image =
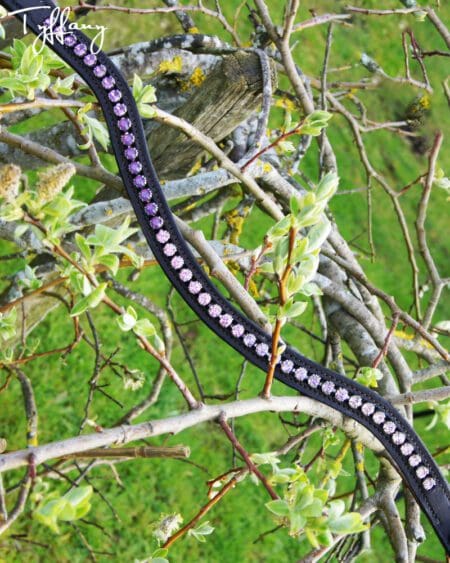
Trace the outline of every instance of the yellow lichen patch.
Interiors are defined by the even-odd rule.
[[[198,159],[189,171],[188,175],[190,176],[195,174],[200,170],[202,163],[201,159]]]
[[[159,72],[164,73],[181,73],[182,69],[182,57],[178,55],[173,58],[174,59],[166,60],[162,61],[159,65]]]
[[[190,81],[193,85],[197,87],[201,85],[205,79],[205,75],[203,71],[200,67],[197,67],[193,72],[190,77]]]
[[[271,172],[272,168],[272,165],[270,163],[266,162],[265,162],[263,166],[263,171],[264,173],[268,173]]]
[[[296,107],[293,101],[286,97],[282,97],[277,99],[275,103],[275,107],[279,107],[287,110],[293,112],[296,108]]]
[[[198,28],[194,26],[195,27],[192,27],[188,29],[188,33],[193,34],[197,34],[199,33],[199,29]]]
[[[225,214],[225,218],[231,230],[230,239],[231,244],[238,244],[242,231],[244,223],[244,218],[236,210],[232,210]]]

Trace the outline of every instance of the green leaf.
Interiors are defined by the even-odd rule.
[[[96,307],[102,300],[104,296],[107,285],[106,283],[102,283],[97,287],[88,295],[80,300],[72,309],[70,313],[71,316],[75,316],[79,315],[88,309],[92,309]]]
[[[363,523],[360,513],[353,512],[342,515],[338,518],[329,521],[328,523],[330,531],[336,534],[346,534],[357,533],[366,530],[368,526]]]
[[[136,334],[144,338],[150,338],[156,334],[156,330],[154,326],[149,319],[142,319],[137,321],[133,329]]]
[[[383,375],[381,371],[377,368],[365,366],[360,368],[357,377],[357,381],[363,385],[374,388],[378,388],[378,381],[382,379]]]
[[[285,500],[279,499],[267,502],[265,505],[271,512],[278,516],[282,517],[286,517],[289,515],[290,511],[288,503]]]

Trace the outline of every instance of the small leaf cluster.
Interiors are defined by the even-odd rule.
[[[132,306],[128,306],[126,310],[121,316],[116,319],[120,329],[124,332],[131,331],[138,336],[148,339],[153,339],[155,346],[160,352],[164,351],[164,343],[158,335],[157,335],[155,327],[148,318],[139,319],[135,310]]]
[[[149,119],[154,117],[155,111],[151,104],[155,103],[157,99],[155,89],[152,85],[144,85],[140,77],[135,74],[133,81],[133,87],[132,91],[140,114],[143,118]]]
[[[23,96],[30,100],[34,99],[37,90],[44,91],[49,87],[52,81],[49,73],[52,70],[65,68],[66,64],[47,47],[43,46],[39,53],[38,53],[34,44],[27,45],[21,40],[15,39],[10,49],[12,69],[2,69],[0,72],[0,88],[7,89],[10,93],[11,97]]]
[[[330,199],[337,189],[338,179],[334,174],[328,174],[321,180],[316,189],[292,198],[290,204],[290,213],[271,228],[266,236],[266,245],[270,245],[270,249],[266,254],[267,260],[260,266],[259,271],[274,275],[278,281],[282,278],[287,266],[291,268],[285,285],[287,300],[278,310],[277,317],[285,321],[302,314],[306,307],[306,302],[294,300],[297,295],[309,296],[320,295],[320,290],[313,280],[318,268],[320,248],[328,236],[331,227],[324,211]],[[291,248],[291,240],[292,230],[295,234],[294,248]]]
[[[367,529],[359,513],[347,511],[343,500],[329,500],[330,493],[328,489],[317,487],[311,482],[302,467],[298,465],[286,468],[281,468],[273,457],[269,462],[275,470],[271,478],[271,483],[283,485],[283,494],[282,498],[268,502],[266,506],[275,516],[278,522],[288,527],[290,535],[301,539],[306,538],[313,547],[328,546],[332,544],[334,535],[344,535],[358,533]],[[255,462],[255,456],[251,457]]]
[[[60,522],[72,522],[83,518],[89,511],[91,507],[90,501],[93,494],[93,488],[90,486],[82,486],[72,489],[61,497],[56,492],[47,496],[45,501],[43,501],[33,513],[33,517],[39,522],[49,527],[54,533],[59,534],[59,526]]]

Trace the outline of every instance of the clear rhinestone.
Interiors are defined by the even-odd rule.
[[[392,439],[393,443],[397,445],[400,445],[404,443],[406,439],[406,437],[405,433],[397,431],[393,434]]]
[[[171,261],[171,265],[175,270],[179,270],[184,264],[184,259],[180,256],[174,256]]]
[[[317,374],[312,374],[308,379],[308,385],[313,388],[317,388],[319,386],[321,379],[321,377]]]
[[[339,388],[336,392],[335,397],[337,401],[342,402],[346,401],[349,397],[349,395],[348,391],[344,388]]]
[[[164,246],[163,251],[166,256],[170,257],[176,254],[177,250],[176,246],[174,244],[170,243],[169,243]]]
[[[426,467],[422,465],[416,469],[416,474],[419,479],[424,479],[429,473],[429,469]]]
[[[186,282],[190,281],[192,279],[193,275],[192,271],[189,269],[186,268],[182,269],[179,275],[181,281]]]
[[[215,304],[214,304],[210,306],[208,311],[210,316],[214,318],[219,317],[222,311],[222,309],[219,305]]]
[[[256,347],[256,352],[259,356],[263,357],[267,355],[269,351],[269,348],[267,344],[265,343],[259,343]]]
[[[287,359],[281,362],[281,371],[284,373],[290,373],[292,370],[294,366],[293,362],[291,360]]]
[[[188,288],[190,293],[194,294],[194,295],[199,293],[201,291],[202,287],[201,283],[197,281],[191,281]]]
[[[413,467],[417,467],[422,461],[422,459],[420,455],[416,454],[413,455],[412,454],[408,461],[410,466]]]
[[[375,409],[375,405],[373,403],[367,402],[362,405],[361,409],[364,415],[369,416],[370,416],[374,413]]]
[[[381,424],[385,421],[386,417],[385,413],[381,411],[376,411],[373,416],[373,419],[376,424]]]
[[[307,371],[304,367],[300,367],[296,369],[295,374],[295,379],[297,379],[299,381],[303,381],[307,379],[308,373],[307,375]]]
[[[401,453],[405,456],[407,456],[411,455],[414,450],[414,448],[411,444],[407,442],[402,445],[400,449],[401,449]]]
[[[424,489],[428,491],[434,488],[436,484],[436,481],[432,478],[429,477],[423,481],[423,485]]]
[[[239,324],[237,324],[233,326],[231,331],[233,335],[235,338],[239,338],[244,334],[245,330],[243,326]]]
[[[64,37],[64,43],[67,47],[72,48],[76,44],[77,40],[75,36],[71,34],[69,34]],[[105,67],[105,71],[106,73],[106,69]]]
[[[165,244],[170,238],[170,234],[168,231],[164,230],[160,230],[157,234],[156,237],[157,241],[162,244]]]
[[[322,384],[322,392],[326,395],[330,395],[334,392],[335,388],[335,384],[334,383],[330,381],[327,381]]]
[[[244,340],[243,338],[244,343],[247,347],[251,347],[255,344],[256,340],[256,336],[251,333],[247,333],[246,335],[245,333]]]
[[[361,397],[357,395],[354,395],[350,397],[349,402],[349,406],[354,409],[355,409],[359,408],[362,404],[362,399]]]
[[[211,301],[211,295],[208,293],[204,292],[200,294],[198,298],[198,302],[203,306],[208,306]]]
[[[383,431],[388,435],[390,435],[394,433],[396,429],[396,425],[394,422],[390,421],[386,422],[385,422],[383,426]]]
[[[220,325],[225,328],[229,327],[232,323],[233,321],[233,317],[229,314],[225,314],[220,317]]]

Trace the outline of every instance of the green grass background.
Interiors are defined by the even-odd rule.
[[[97,555],[99,560],[132,561],[150,556],[155,547],[150,528],[161,513],[180,512],[187,522],[205,501],[206,481],[231,467],[231,447],[214,424],[206,424],[181,434],[151,443],[189,444],[196,466],[182,461],[137,460],[117,465],[122,484],[117,483],[107,466],[95,470],[90,478],[114,506],[115,515],[97,494],[87,520],[103,525],[109,537],[96,527],[81,523],[80,527],[93,548],[113,555]],[[263,505],[268,499],[265,491],[246,480],[225,498],[207,517],[216,530],[204,545],[189,537],[175,544],[170,553],[170,561],[245,562],[297,561],[309,548],[305,541],[299,543],[282,530],[254,544],[257,537],[275,525]],[[360,260],[371,280],[396,298],[400,305],[408,309],[412,302],[410,267],[393,207],[379,185],[373,187],[373,225],[377,257],[372,263],[367,256],[367,205],[365,193],[334,197],[331,207],[343,236],[361,246]],[[27,366],[26,373],[33,381],[39,412],[39,443],[71,437],[80,423],[94,360],[92,351],[83,343],[64,361],[54,356]],[[425,50],[445,48],[430,22],[418,23],[411,15],[403,18],[356,18],[351,26],[335,26],[330,68],[357,64],[362,51],[370,54],[391,75],[403,73],[401,30],[409,25]],[[29,510],[0,543],[0,561],[84,561],[88,554],[72,527],[63,525],[59,537],[31,519]],[[192,322],[182,328],[207,394],[232,392],[241,367],[241,358],[200,324],[176,295],[172,303],[179,319]],[[124,411],[147,395],[158,365],[137,347],[133,339],[119,332],[109,313],[100,307],[94,314],[105,355],[120,345],[119,359],[131,368],[142,368],[147,376],[145,386],[137,392],[124,391],[120,379],[106,371],[101,381],[109,384],[108,391],[124,403]],[[377,132],[365,137],[370,158],[396,188],[400,188],[426,170],[426,157],[413,153],[409,142],[388,132]],[[174,16],[143,17],[100,13],[89,15],[89,21],[108,25],[107,48],[180,32]],[[365,175],[345,120],[336,115],[328,131],[338,159],[342,190],[365,186]],[[379,89],[360,93],[370,117],[378,121],[399,119],[418,92],[412,88],[385,82]],[[269,451],[281,445],[287,436],[273,413],[236,420],[236,433],[250,452]],[[7,438],[10,450],[26,446],[22,412],[22,399],[18,382],[14,382],[0,397],[1,436]],[[431,96],[431,114],[421,131],[431,141],[437,128],[448,132],[448,108],[441,85],[448,69],[448,59],[433,58],[426,61],[434,92]],[[448,217],[445,191],[433,189],[428,218],[428,236],[438,266],[443,271],[448,263],[447,232]],[[326,30],[324,26],[297,34],[296,60],[306,74],[317,76],[322,63]],[[41,349],[51,349],[62,345],[71,338],[71,325],[61,309],[50,314],[33,335],[41,339]],[[134,287],[165,308],[169,285],[156,267],[143,272]],[[185,409],[173,385],[166,382],[159,401],[142,419],[165,417]],[[97,393],[91,415],[105,428],[119,419],[121,410]],[[244,229],[242,244],[250,247],[257,246],[269,222],[257,210]],[[393,561],[393,555],[382,529],[373,532],[373,551],[359,558],[363,561]],[[242,398],[256,395],[262,384],[262,373],[248,366],[242,388]],[[346,3],[339,1],[302,2],[300,17],[306,19],[311,8],[320,13],[340,10]],[[426,432],[426,420],[420,419],[418,428],[432,451],[443,443],[445,427]],[[420,190],[416,185],[402,200],[409,222],[413,226]],[[300,333],[291,329],[288,340],[318,360],[321,353]],[[428,557],[443,558],[443,553],[427,522],[428,540],[418,551]],[[195,383],[179,345],[175,346],[173,363],[192,388]],[[213,20],[195,16],[200,32],[217,32],[223,39],[229,39]],[[304,173],[317,178],[317,151],[313,148],[303,164]],[[369,74],[361,67],[329,75],[334,79],[353,80]],[[247,43],[251,29],[245,6],[237,26],[243,40]],[[340,478],[338,492],[351,491],[353,483],[351,459],[345,461],[351,475]],[[84,180],[77,182],[77,194],[88,198],[96,187]],[[2,286],[19,263],[0,262]],[[227,0],[223,9],[230,18],[236,11],[239,0]],[[269,2],[274,18],[281,22],[281,4],[273,0]],[[22,534],[46,547],[15,541],[11,534]],[[121,1],[117,5],[152,7],[157,2]],[[449,158],[443,149],[438,165],[449,171]],[[437,312],[436,320],[446,319],[445,297]],[[65,491],[66,485],[51,480],[51,490]],[[365,7],[380,7],[380,3],[373,0],[358,3]],[[400,7],[400,2],[385,0],[382,7]],[[21,475],[7,475],[6,484],[11,486]],[[304,321],[312,329],[317,328],[307,312]],[[5,243],[0,245],[3,255],[14,250]],[[275,394],[289,392],[275,383]],[[368,456],[368,466],[373,472],[377,464]],[[441,9],[441,17],[448,22],[450,14]],[[128,272],[121,272],[124,282]],[[207,220],[199,226],[209,227]]]

